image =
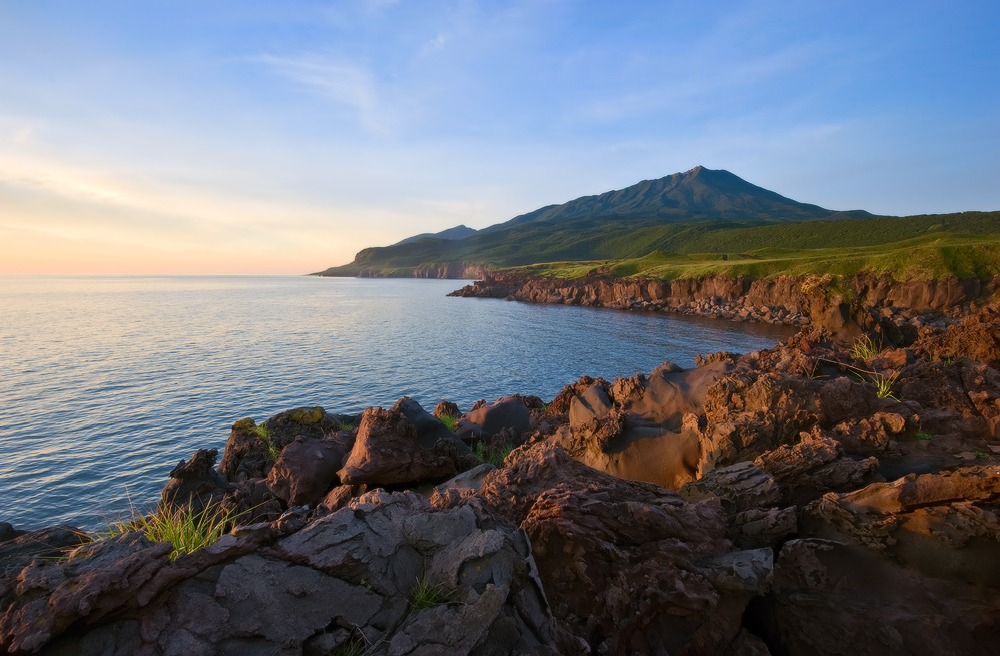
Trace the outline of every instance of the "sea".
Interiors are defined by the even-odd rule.
[[[452,297],[446,295],[469,281],[451,280],[322,278],[303,276],[0,276],[0,519],[24,530],[62,524],[96,532],[132,507],[143,509],[154,505],[171,469],[201,447],[223,449],[233,421],[250,416],[258,422],[286,409],[318,405],[337,413],[358,413],[370,406],[390,406],[402,396],[410,396],[430,411],[443,398],[467,411],[475,401],[519,393],[551,400],[564,386],[584,375],[612,379],[647,372],[667,360],[691,368],[697,355],[723,350],[749,352],[773,346],[794,332],[791,328],[676,315]]]

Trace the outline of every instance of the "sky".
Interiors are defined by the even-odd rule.
[[[358,250],[462,224],[478,229],[538,208],[696,167],[723,169],[791,198],[837,210],[858,209],[894,215],[1000,209],[1000,3],[990,1],[727,1],[470,0],[214,1],[0,0],[0,274],[135,273],[304,273],[351,261]]]

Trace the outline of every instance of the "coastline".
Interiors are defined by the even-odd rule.
[[[1,543],[0,646],[12,653],[158,653],[182,643],[205,653],[228,653],[237,647],[321,654],[354,645],[371,654],[402,654],[422,650],[466,654],[656,653],[657,645],[706,653],[828,653],[926,650],[947,655],[991,650],[1000,598],[1000,514],[1000,338],[1000,307],[993,305],[957,317],[942,331],[926,316],[926,330],[904,346],[840,347],[823,328],[812,326],[774,348],[743,355],[717,352],[687,371],[668,363],[649,373],[610,382],[584,376],[547,403],[534,397],[514,396],[477,404],[464,413],[444,402],[430,414],[410,399],[354,416],[330,414],[321,408],[294,408],[262,423],[237,420],[217,468],[217,453],[202,450],[174,469],[161,497],[164,509],[225,507],[242,515],[237,526],[212,546],[171,558],[172,547],[134,532],[87,543],[67,528],[13,535]],[[445,594],[437,603],[417,604],[418,582]]]
[[[900,332],[918,333],[926,327],[942,329],[959,318],[976,310],[976,306],[1000,291],[1000,276],[961,280],[953,276],[935,280],[896,281],[887,275],[862,274],[838,282],[831,276],[779,276],[763,279],[717,276],[668,281],[644,279],[625,279],[612,276],[586,276],[570,280],[492,270],[482,279],[453,292],[451,296],[506,299],[525,302],[576,305],[632,310],[670,312],[740,321],[822,327],[843,341],[852,340],[867,332],[877,331],[900,342]]]

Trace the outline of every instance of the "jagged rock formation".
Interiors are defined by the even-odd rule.
[[[727,319],[823,328],[848,342],[874,330],[896,341],[913,340],[925,328],[944,327],[943,316],[927,317],[926,312],[965,316],[975,309],[977,299],[991,296],[1000,290],[1000,275],[987,280],[947,278],[926,281],[914,280],[898,282],[888,276],[858,275],[835,287],[832,277],[806,276],[799,277],[781,276],[765,279],[716,276],[671,281],[616,278],[612,276],[588,276],[571,280],[564,280],[497,271],[491,272],[480,281],[453,292],[453,296],[507,299],[535,303],[551,303],[655,311],[668,311]],[[984,352],[984,358],[998,350],[994,341]],[[980,330],[990,331],[985,324]]]
[[[568,386],[549,404],[520,395],[477,405],[461,417],[456,435],[435,417],[458,413],[455,404],[442,403],[433,416],[411,399],[352,418],[305,407],[270,418],[259,431],[251,419],[236,422],[218,470],[213,450],[202,450],[172,470],[161,507],[245,512],[228,533],[212,545],[186,554],[134,531],[99,541],[65,527],[25,533],[0,525],[0,649],[14,654],[477,654],[995,654],[1000,651],[1000,373],[995,368],[998,307],[990,305],[940,331],[932,326],[906,347],[845,351],[822,329],[803,332],[774,348],[747,355],[721,353],[698,359],[703,365],[687,372],[669,363],[646,375],[610,382],[586,377]],[[482,453],[513,451],[493,464],[478,464],[470,449]]]

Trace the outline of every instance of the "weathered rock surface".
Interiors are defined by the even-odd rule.
[[[323,498],[332,487],[340,483],[337,473],[343,465],[343,461],[354,445],[354,436],[344,431],[333,438],[321,439],[297,438],[283,449],[281,455],[270,471],[266,480],[267,486],[273,494],[291,506],[306,505],[314,505]]]
[[[244,418],[234,423],[219,466],[219,471],[231,481],[237,481],[266,476],[271,466],[278,458],[274,455],[297,438],[321,439],[332,436],[339,432],[342,424],[354,424],[356,417],[329,414],[320,406],[298,408],[280,413],[257,426],[252,418]]]
[[[734,591],[728,578],[726,586],[712,584],[713,572],[728,566],[711,558],[733,551],[725,535],[725,521],[717,502],[688,503],[674,493],[650,484],[624,481],[571,460],[558,446],[543,443],[516,450],[504,468],[486,476],[480,494],[491,507],[527,532],[553,612],[565,632],[582,638],[576,653],[722,653],[740,632],[740,615],[751,595],[744,588]],[[762,574],[759,589],[767,588]],[[720,572],[715,581],[727,578]]]
[[[414,426],[419,444],[426,449],[432,449],[437,441],[441,439],[457,440],[455,434],[450,431],[439,418],[423,409],[416,401],[408,397],[403,397],[397,401],[391,410],[401,412]]]
[[[442,480],[455,476],[457,471],[451,458],[436,455],[419,444],[416,431],[413,425],[400,410],[385,410],[381,408],[369,408],[363,413],[355,445],[339,474],[340,481],[345,484],[393,485],[426,481]]]
[[[237,421],[217,473],[214,451],[200,451],[174,469],[163,493],[163,508],[221,506],[241,523],[215,544],[183,556],[135,532],[81,545],[89,538],[65,527],[28,533],[0,524],[0,652],[20,654],[333,654],[697,654],[1000,654],[1000,373],[987,362],[974,362],[952,348],[990,357],[996,307],[942,327],[927,321],[915,346],[854,353],[837,346],[826,329],[805,331],[781,345],[744,356],[723,352],[699,358],[702,367],[686,371],[669,363],[648,374],[610,382],[586,377],[568,386],[545,408],[537,398],[516,396],[476,405],[465,418],[466,438],[490,452],[522,443],[498,466],[479,464],[464,445],[411,398],[389,410],[370,408],[358,419],[305,407],[270,418],[260,428],[251,420]],[[952,303],[960,288],[945,282],[929,297],[916,287],[907,291],[914,303]],[[871,315],[873,330],[899,319],[891,307]],[[889,294],[874,280],[867,296]],[[855,327],[869,326],[861,315],[847,315]],[[917,328],[915,314],[899,330]]]
[[[1000,626],[1000,596],[994,588],[922,576],[863,547],[835,541],[809,538],[789,541],[782,549],[775,566],[772,592],[754,603],[748,613],[750,622],[768,644],[778,644],[789,654],[843,655],[848,653],[873,656],[887,654],[997,654],[999,649],[996,640]]]
[[[458,436],[464,440],[472,438],[489,438],[505,430],[510,432],[517,436],[526,434],[531,429],[530,418],[530,412],[522,396],[512,396],[502,398],[491,404],[484,404],[471,410],[460,419],[457,432]]]
[[[187,461],[182,461],[168,474],[171,480],[161,491],[161,504],[165,507],[175,510],[179,508],[188,507],[199,513],[220,504],[231,488],[226,478],[214,469],[218,451],[214,449],[208,450],[200,449]]]

